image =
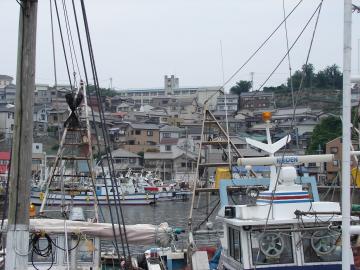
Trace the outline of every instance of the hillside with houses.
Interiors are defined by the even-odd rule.
[[[202,131],[203,109],[206,105],[223,128],[228,130],[229,136],[244,157],[265,156],[245,143],[245,136],[261,141],[265,140],[264,123],[261,116],[263,111],[270,111],[272,115],[272,132],[273,140],[277,140],[290,132],[293,140],[286,151],[290,153],[304,154],[309,146],[313,130],[320,121],[335,112],[337,104],[331,103],[338,99],[340,89],[310,89],[302,93],[299,104],[295,111],[289,104],[291,100],[290,92],[279,91],[279,88],[265,91],[249,91],[238,94],[225,94],[221,86],[180,87],[179,78],[173,75],[164,77],[164,85],[160,88],[111,90],[108,95],[103,95],[101,100],[105,109],[106,124],[111,143],[112,155],[117,171],[122,172],[131,169],[136,171],[144,168],[155,172],[165,180],[191,178],[195,177],[195,173]],[[37,84],[35,89],[33,118],[34,122],[34,142],[41,150],[34,148],[36,155],[43,153],[50,158],[56,153],[64,122],[69,114],[65,95],[71,88],[67,85],[57,85]],[[9,152],[14,126],[14,105],[15,87],[12,76],[0,75],[0,140],[1,152]],[[96,130],[101,128],[99,112],[90,106],[92,114],[90,121],[94,143],[97,136],[102,144],[104,138],[98,136]],[[215,162],[222,159],[223,150],[215,145],[207,145],[205,150],[210,153]],[[210,129],[203,132],[214,140],[219,135]],[[322,168],[310,165],[309,169],[311,173],[321,173]],[[34,173],[38,173],[42,161],[34,161]],[[355,87],[352,94],[354,101],[359,99],[359,89]],[[90,94],[89,104],[96,105],[97,99]],[[93,153],[98,163],[102,159],[102,153]],[[318,152],[331,151],[323,146]]]

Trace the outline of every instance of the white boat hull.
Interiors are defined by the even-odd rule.
[[[159,197],[157,194],[135,193],[137,194],[120,195],[121,200],[120,201],[120,205],[144,205],[155,204]],[[87,205],[92,206],[94,203],[94,198],[92,194],[86,195],[88,194],[79,194],[74,196],[66,195],[64,196],[65,202],[70,202],[74,205]],[[61,194],[53,193],[48,196],[47,201],[47,205],[59,205],[62,203],[63,197]],[[106,195],[98,195],[98,205],[115,205],[115,201],[113,195],[110,195],[108,201]],[[41,205],[42,201],[42,196],[40,191],[31,191],[31,202],[35,205]]]

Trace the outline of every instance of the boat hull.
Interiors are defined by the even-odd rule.
[[[155,194],[135,193],[137,194],[121,195],[120,196],[121,199],[120,202],[121,205],[146,205],[155,204],[159,197]],[[65,202],[70,202],[74,205],[87,205],[92,206],[94,203],[94,198],[92,195],[80,194],[72,196],[66,195],[64,196]],[[47,205],[62,205],[63,195],[54,193],[49,195],[47,199]],[[109,201],[106,195],[98,195],[98,205],[115,205],[116,203],[113,196],[109,196]],[[35,205],[41,205],[42,201],[42,196],[40,191],[31,191],[31,202]]]

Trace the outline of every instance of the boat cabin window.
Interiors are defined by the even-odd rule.
[[[302,236],[303,250],[305,263],[322,262],[328,262],[341,261],[341,231],[335,230],[329,230],[327,229],[323,230],[317,229],[305,231],[300,235]]]
[[[251,247],[252,257],[252,261],[254,266],[258,265],[279,264],[290,264],[294,263],[293,251],[292,240],[292,236],[290,232],[283,233],[271,231],[264,232],[260,231],[252,231],[250,234]]]
[[[240,242],[241,244],[240,237],[240,231],[234,228],[230,227],[228,229],[229,251],[229,255],[234,259],[237,261],[241,262],[241,251]]]
[[[94,252],[95,250],[94,239],[84,239],[86,240],[81,240],[77,248],[77,261],[80,262],[93,262]]]
[[[35,245],[36,249],[38,250],[40,254],[38,254],[34,251],[32,247],[32,242],[30,245],[30,250],[31,250],[28,256],[28,259],[29,263],[34,263],[35,265],[38,263],[50,263],[54,262],[55,265],[56,263],[56,250],[57,250],[51,242],[50,245],[52,245],[51,252],[47,253],[46,251],[50,250],[49,249],[49,244],[48,239],[44,238],[40,238]],[[51,236],[55,244],[57,244],[57,238]],[[45,256],[40,256],[42,254]],[[49,255],[47,256],[44,255]]]

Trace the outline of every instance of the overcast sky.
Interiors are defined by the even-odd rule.
[[[100,84],[105,87],[109,87],[109,78],[113,78],[113,86],[117,88],[132,88],[163,87],[163,75],[174,74],[180,78],[180,86],[204,86],[221,85],[223,81],[222,75],[220,41],[222,41],[225,79],[231,75],[275,28],[283,18],[282,0],[96,0],[85,0]],[[325,0],[321,13],[310,61],[318,70],[334,63],[342,67],[343,0]],[[0,74],[15,76],[19,5],[15,0],[0,0],[1,19],[0,28],[1,37],[0,50]],[[254,82],[255,88],[261,84],[286,52],[285,29],[281,28],[265,47],[227,86],[232,86],[237,80],[250,80],[250,72],[254,72]],[[54,84],[49,7],[49,0],[39,0],[38,16],[36,82]],[[290,43],[292,43],[313,12],[320,0],[305,0],[289,19],[288,26]],[[304,63],[314,25],[313,22],[306,31],[301,39],[291,52],[292,67],[295,71]],[[353,34],[353,69],[358,70],[358,41],[360,37],[360,14],[354,13],[353,20]],[[66,83],[67,76],[62,54],[58,28],[55,26],[58,78],[59,83]],[[277,85],[285,82],[289,71],[288,63],[286,60],[266,85]],[[285,0],[287,13],[291,10],[298,0]],[[71,1],[67,0],[69,14],[72,14]],[[75,38],[76,29],[71,27]],[[80,1],[75,0],[78,6]]]

